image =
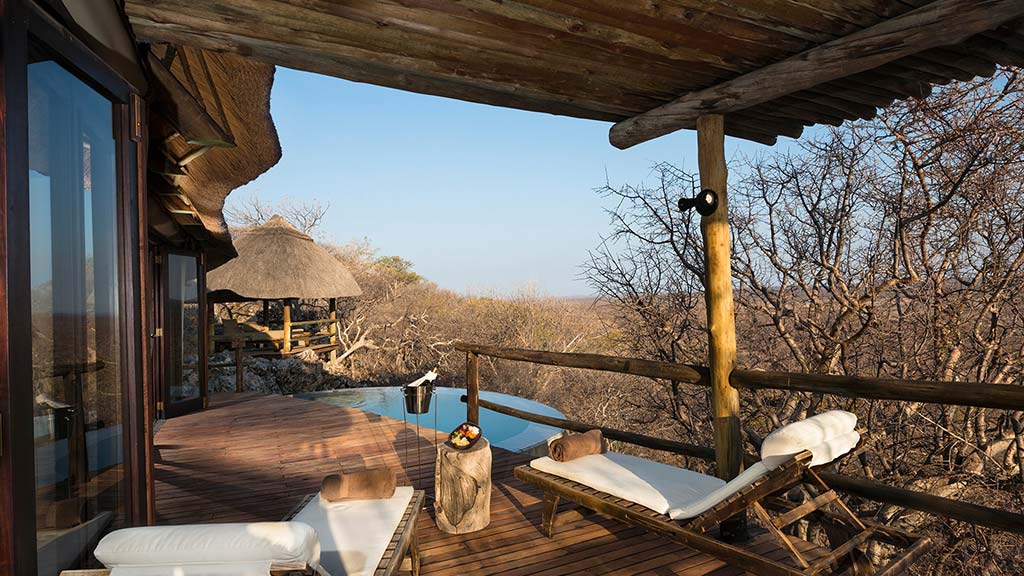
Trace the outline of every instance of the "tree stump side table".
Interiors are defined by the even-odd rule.
[[[481,438],[475,445],[467,450],[459,450],[444,442],[438,446],[435,468],[435,514],[437,527],[444,532],[452,534],[463,534],[480,530],[486,527],[490,521],[491,473],[492,456],[489,441],[485,438]]]

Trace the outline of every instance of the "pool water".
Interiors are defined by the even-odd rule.
[[[494,445],[511,451],[528,451],[546,442],[548,438],[562,432],[558,428],[534,423],[480,407],[480,423],[484,436]],[[401,420],[404,413],[404,398],[400,387],[369,387],[338,390],[297,395],[298,397],[357,409]],[[437,416],[437,428],[440,432],[439,441],[445,439],[445,434],[464,422],[466,417],[466,405],[459,399],[467,392],[463,389],[453,388],[435,388],[429,412],[418,416],[420,427],[433,428]],[[481,390],[480,397],[495,403],[551,417],[564,418],[563,414],[547,405],[515,396]],[[417,415],[409,414],[404,417],[411,424],[416,424]]]

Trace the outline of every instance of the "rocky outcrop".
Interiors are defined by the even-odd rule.
[[[246,358],[244,365],[244,382],[245,390],[268,394],[291,394],[351,387],[355,384],[349,379],[332,372],[329,365],[321,361],[317,355],[310,350],[306,350],[292,357],[283,359],[253,358]],[[234,354],[231,350],[210,356],[210,365],[226,365],[210,369],[209,392],[235,391],[236,369],[234,365]]]

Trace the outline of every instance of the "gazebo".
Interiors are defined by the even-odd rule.
[[[337,299],[360,296],[362,292],[349,270],[335,257],[277,214],[265,223],[247,231],[234,241],[239,256],[207,274],[208,299],[211,306],[215,303],[263,301],[262,323],[225,321],[223,335],[213,335],[213,314],[209,314],[211,343],[224,342],[236,350],[236,361],[240,360],[244,349],[256,347],[249,352],[254,355],[286,357],[303,350],[312,350],[318,354],[327,353],[334,359],[339,345],[338,332]],[[292,304],[297,299],[328,299],[328,318],[292,322]],[[281,329],[270,329],[269,304],[271,300],[282,300],[283,320]]]

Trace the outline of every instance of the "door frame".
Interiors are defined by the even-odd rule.
[[[171,383],[167,377],[168,369],[171,364],[171,351],[167,343],[166,330],[161,330],[156,338],[157,351],[154,364],[159,363],[159,369],[153,369],[154,386],[157,390],[157,410],[162,418],[172,418],[204,409],[208,402],[208,381],[206,355],[208,350],[207,333],[207,303],[205,273],[205,253],[194,249],[163,246],[156,249],[153,257],[159,257],[159,262],[154,265],[154,303],[157,309],[154,315],[154,329],[166,329],[166,306],[170,292],[170,276],[168,269],[171,254],[195,258],[196,264],[198,312],[197,323],[198,339],[197,374],[199,382],[199,396],[182,402],[173,403],[169,401]]]
[[[141,360],[141,267],[139,246],[145,232],[140,226],[139,211],[145,182],[141,162],[145,126],[137,88],[117,74],[70,31],[32,0],[0,0],[3,19],[0,37],[0,191],[0,420],[0,573],[21,576],[34,576],[37,570],[35,460],[33,441],[32,346],[31,330],[30,237],[28,167],[28,55],[30,43],[44,47],[66,70],[112,101],[116,151],[116,167],[119,283],[118,293],[121,366],[125,517],[129,524],[145,524],[149,505],[145,418],[145,380]]]

